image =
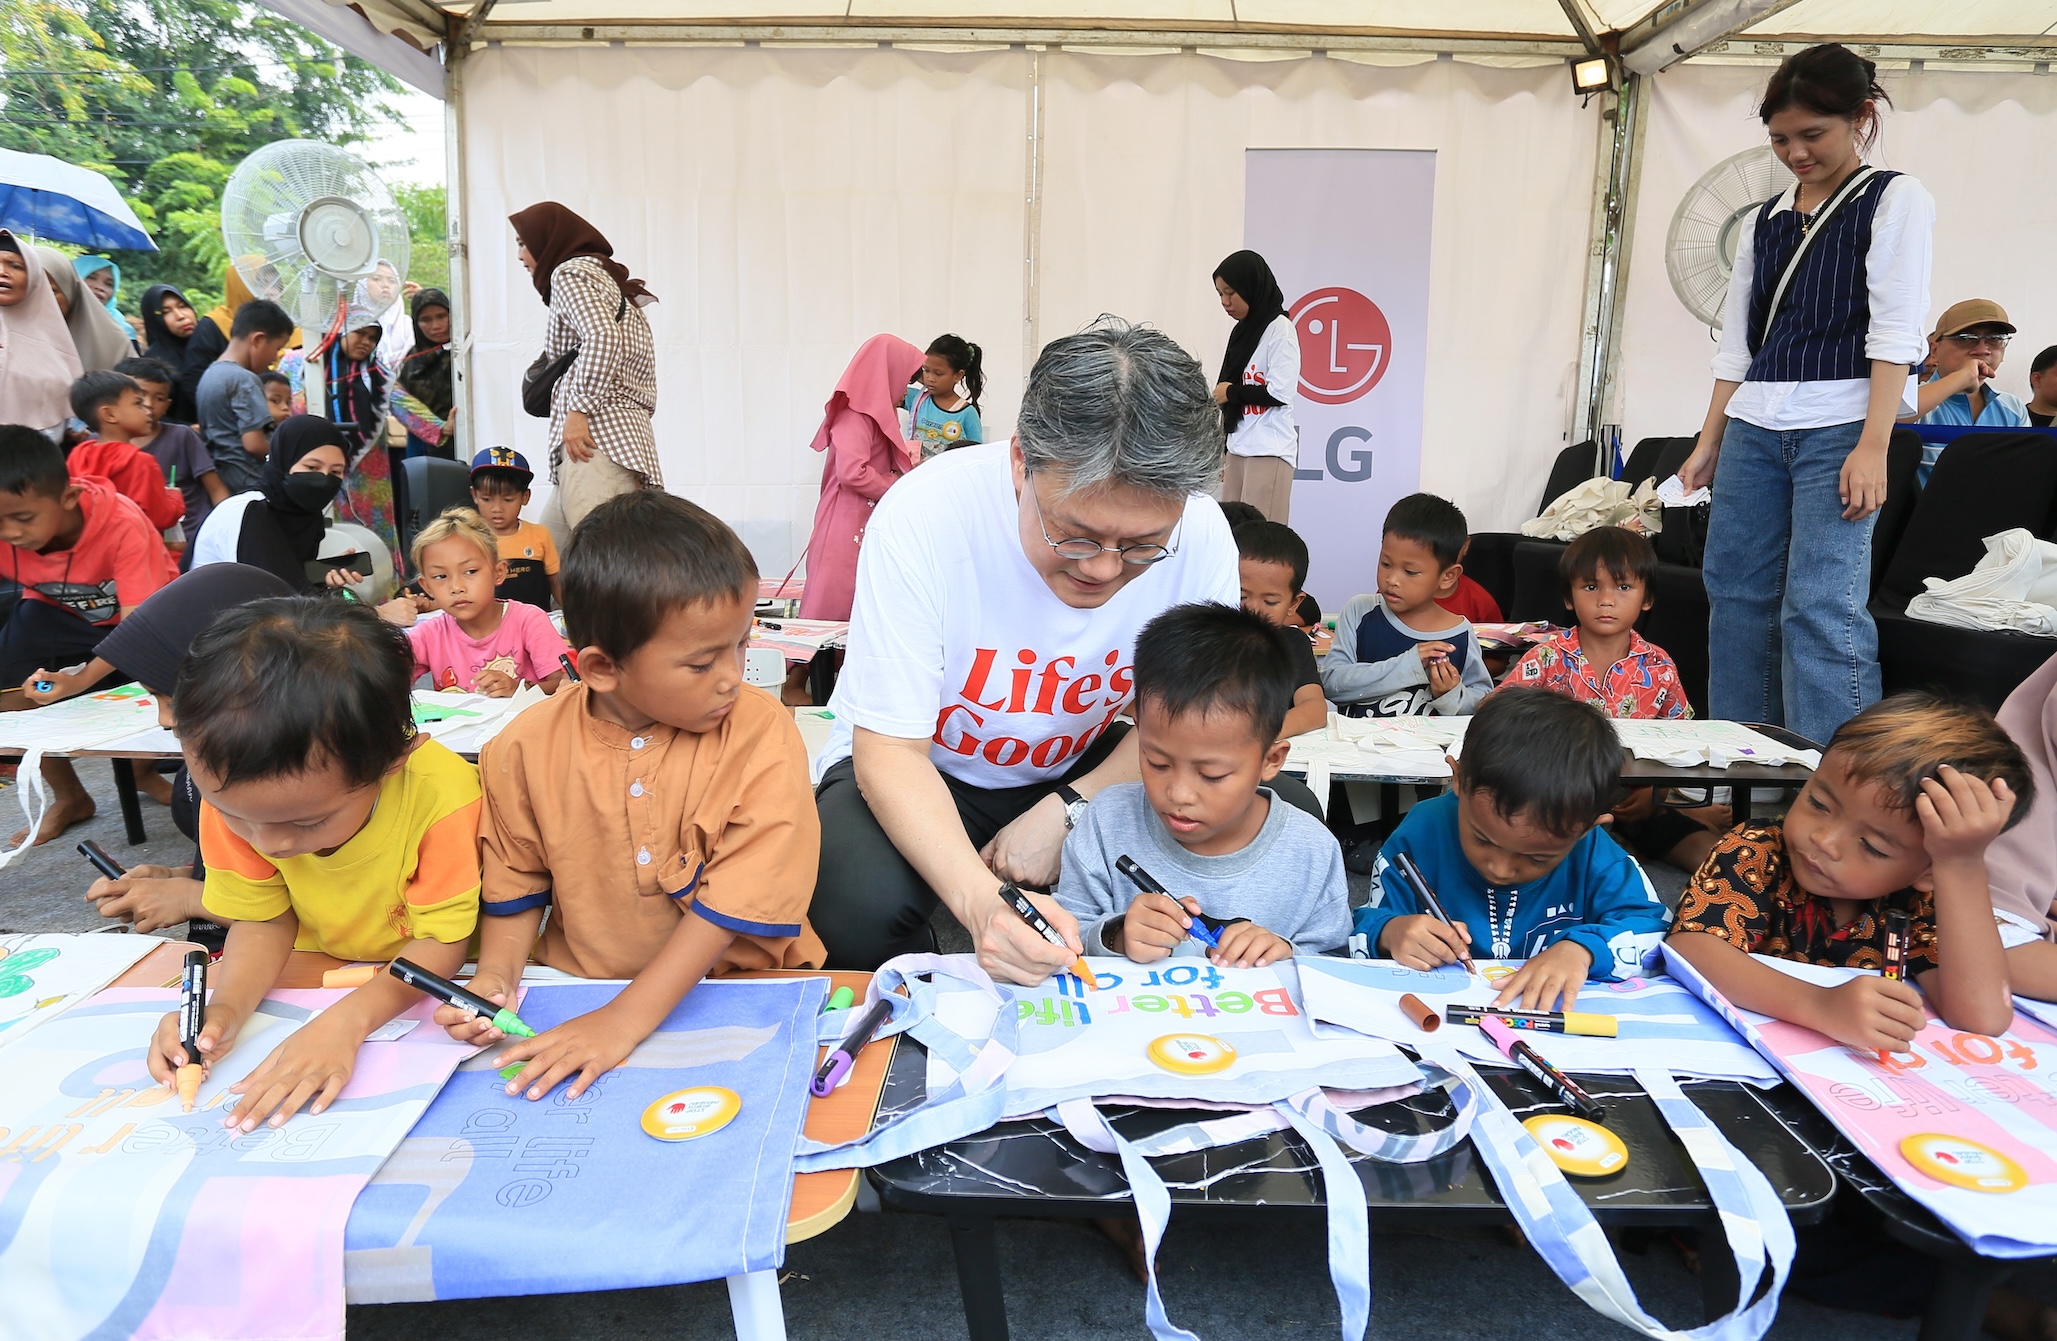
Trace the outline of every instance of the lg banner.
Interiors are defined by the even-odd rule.
[[[1301,440],[1289,520],[1311,548],[1310,591],[1332,612],[1351,596],[1374,589],[1381,522],[1392,502],[1419,489],[1434,166],[1434,151],[1314,149],[1246,151],[1246,245],[1266,257],[1280,283],[1300,338],[1301,378],[1294,406]]]

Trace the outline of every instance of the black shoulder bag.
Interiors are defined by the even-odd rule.
[[[523,377],[521,395],[524,410],[529,416],[548,419],[551,415],[554,388],[571,367],[580,351],[577,345],[552,359],[545,351],[530,364]],[[619,325],[625,315],[627,300],[624,293],[618,304],[615,320]]]

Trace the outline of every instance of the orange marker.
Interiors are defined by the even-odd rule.
[[[1012,882],[1003,882],[999,891],[1001,897],[1036,932],[1053,945],[1068,948],[1062,936],[1047,921],[1024,892]],[[1071,966],[1071,971],[1083,981],[1090,990],[1098,990],[1099,985],[1084,957],[1080,955]]]

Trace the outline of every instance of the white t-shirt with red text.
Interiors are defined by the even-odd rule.
[[[1176,553],[1137,576],[1098,609],[1076,609],[1062,603],[1022,553],[1007,441],[946,452],[908,474],[883,496],[871,518],[861,548],[846,661],[830,704],[835,720],[815,776],[850,755],[853,727],[903,739],[931,738],[930,757],[942,772],[981,789],[997,789],[1043,782],[1069,770],[1131,700],[1134,642],[1144,624],[1169,607],[1202,600],[1235,605],[1240,599],[1237,550],[1217,503],[1202,494],[1189,499],[1174,542]]]

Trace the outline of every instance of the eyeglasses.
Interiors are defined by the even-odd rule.
[[[1124,564],[1141,567],[1155,564],[1175,555],[1184,517],[1173,534],[1171,546],[1145,543],[1121,547],[1105,546],[1090,538],[1074,537],[1059,540],[1051,539],[1041,510],[1032,472],[1025,472],[1024,485],[1030,496],[1044,540],[1059,557],[1072,561],[1090,560],[1102,553],[1116,553]]]
[[[2003,350],[2010,342],[2013,337],[2011,333],[1997,333],[1955,332],[1945,338],[1968,350],[1988,345]]]

